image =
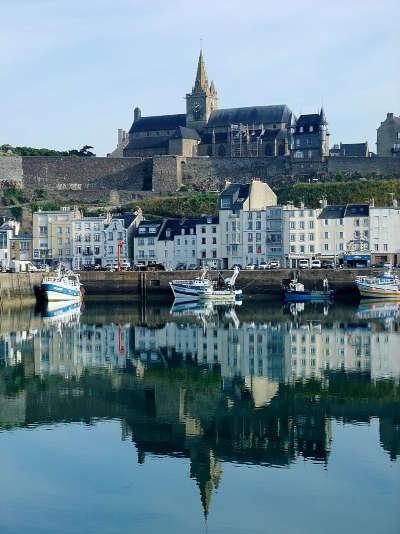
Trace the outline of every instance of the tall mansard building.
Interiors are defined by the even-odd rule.
[[[128,136],[119,134],[119,146],[111,155],[119,156],[122,148],[124,157],[164,155],[234,157],[294,156],[299,159],[315,159],[329,154],[327,123],[324,111],[314,115],[301,115],[298,119],[287,105],[275,105],[219,109],[217,91],[213,81],[209,82],[202,52],[200,52],[194,85],[191,91],[186,94],[186,114],[152,116],[142,116],[140,108],[134,109],[134,120]]]

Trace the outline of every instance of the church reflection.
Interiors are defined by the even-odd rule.
[[[326,316],[315,313],[305,316],[238,310],[209,312],[205,321],[201,315],[148,310],[148,317],[92,309],[64,320],[47,322],[35,314],[2,321],[0,333],[0,424],[3,429],[66,422],[120,419],[122,439],[132,441],[136,448],[139,463],[144,463],[147,455],[165,455],[189,458],[190,475],[198,484],[205,515],[208,514],[212,492],[221,482],[223,462],[232,462],[287,467],[301,458],[329,467],[329,455],[334,443],[332,425],[335,420],[351,423],[369,423],[374,417],[379,420],[380,445],[393,461],[400,453],[399,324],[360,319],[353,312],[346,314],[339,310]]]

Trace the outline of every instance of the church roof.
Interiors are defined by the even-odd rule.
[[[224,109],[221,109],[213,111],[208,122],[207,127],[220,127],[227,126],[231,124],[254,124],[285,123],[290,122],[292,111],[285,105],[272,105],[268,106],[263,106],[247,107]]]
[[[124,150],[135,149],[146,149],[159,148],[163,148],[167,146],[170,138],[170,136],[151,136],[149,137],[141,137],[130,140],[128,144],[124,148]]]
[[[173,130],[179,126],[186,126],[186,114],[176,114],[174,115],[169,115],[153,116],[143,117],[133,123],[129,133],[137,132],[148,131]]]
[[[202,140],[196,130],[182,126],[178,126],[175,132],[172,137],[176,139],[192,139],[200,141]]]
[[[200,52],[198,63],[196,76],[194,90],[197,91],[201,90],[207,92],[208,88],[208,81],[202,50]]]
[[[340,145],[340,149],[341,155],[346,156],[351,156],[364,157],[368,156],[368,145],[367,141],[362,143],[344,143],[346,144],[341,143]]]

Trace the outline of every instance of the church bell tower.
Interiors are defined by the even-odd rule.
[[[201,49],[199,57],[195,82],[191,93],[186,94],[186,125],[191,128],[200,129],[206,126],[212,111],[218,108],[218,97],[213,80],[209,86],[202,50]]]

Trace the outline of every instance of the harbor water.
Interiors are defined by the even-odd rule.
[[[81,304],[51,304],[47,310],[28,306],[2,308],[0,323],[0,530],[1,534],[150,533],[252,533],[397,534],[400,530],[400,303],[382,302],[353,305],[308,303],[246,302],[239,306],[147,304],[107,298]]]

